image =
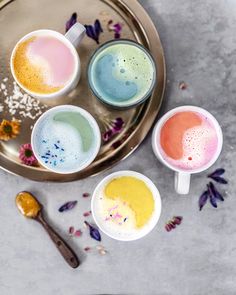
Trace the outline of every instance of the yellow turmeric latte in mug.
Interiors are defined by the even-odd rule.
[[[115,232],[132,233],[138,231],[147,225],[153,215],[155,208],[155,203],[152,191],[150,189],[144,181],[132,176],[122,176],[110,180],[104,187],[99,196],[99,208],[100,214],[106,227]]]

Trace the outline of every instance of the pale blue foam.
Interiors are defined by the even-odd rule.
[[[114,75],[114,67],[115,57],[110,54],[107,54],[99,59],[95,67],[94,79],[97,89],[98,93],[103,97],[109,96],[110,100],[117,101],[125,101],[130,99],[136,95],[138,91],[138,87],[136,83],[128,80],[121,81],[116,79]],[[125,75],[125,69],[120,69],[120,73]]]
[[[60,173],[66,173],[69,171],[81,170],[78,168],[85,165],[90,159],[95,157],[97,146],[97,136],[95,133],[94,128],[84,116],[78,112],[69,110],[60,110],[50,113],[50,112],[38,123],[36,131],[34,131],[33,144],[36,155],[43,164],[45,166]]]

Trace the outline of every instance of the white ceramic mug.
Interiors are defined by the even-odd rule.
[[[47,169],[53,172],[62,174],[66,174],[75,173],[80,171],[84,169],[90,165],[96,157],[99,152],[101,144],[101,135],[99,127],[96,121],[92,115],[87,111],[79,107],[71,105],[59,105],[48,110],[39,117],[34,126],[32,131],[31,138],[32,149],[35,156],[40,164]],[[51,123],[45,126],[45,122],[51,122],[54,116],[59,114],[67,113],[65,112],[69,112],[77,114],[83,117],[87,122],[90,126],[93,133],[93,140],[91,144],[90,151],[87,156],[85,154],[83,163],[77,162],[74,160],[73,164],[65,169],[63,166],[63,163],[61,167],[57,165],[54,167],[50,164],[55,158],[45,161],[41,155],[40,148],[45,142],[41,136],[42,129],[46,130],[53,128]],[[58,127],[60,131],[60,124],[68,126],[72,125],[71,127],[74,131],[78,132],[78,138],[80,138],[80,143],[76,146],[72,144],[67,145],[67,152],[72,154],[74,150],[78,150],[81,149],[83,135],[81,135],[71,123],[71,121],[67,119],[60,120],[56,121],[56,126],[54,123],[54,133],[51,134],[47,131],[47,137],[53,137],[60,141],[55,141],[55,143],[61,141],[60,145],[62,145],[63,145],[63,141],[69,142],[70,138],[70,134],[66,133],[62,134],[59,132],[58,134]],[[50,153],[50,149],[54,154],[53,150],[52,145],[48,147]],[[65,146],[61,149],[61,147],[55,147],[58,148],[64,151]],[[56,156],[59,162],[60,155]],[[63,162],[67,163],[66,162],[66,156]],[[62,136],[63,140],[60,140]],[[51,145],[50,141],[48,144]]]
[[[153,230],[157,223],[160,217],[161,213],[161,209],[162,207],[160,194],[157,188],[153,182],[149,178],[142,174],[134,171],[127,170],[123,171],[118,171],[111,174],[107,176],[98,184],[93,193],[91,204],[91,210],[95,221],[100,230],[110,237],[116,240],[125,241],[131,241],[139,239],[145,236]],[[155,208],[153,213],[150,219],[146,225],[138,231],[134,233],[128,234],[123,233],[119,232],[109,229],[106,225],[99,209],[99,199],[106,184],[116,178],[122,177],[127,176],[134,177],[144,182],[148,187],[151,191],[154,199],[155,204]]]
[[[204,171],[213,165],[218,158],[221,152],[223,143],[223,137],[221,128],[218,122],[213,115],[204,109],[194,106],[180,106],[169,111],[157,122],[154,128],[152,136],[152,147],[155,154],[158,159],[167,167],[174,171],[175,171],[175,189],[178,194],[188,194],[190,187],[190,182],[191,174],[199,173]],[[172,165],[167,161],[163,157],[160,151],[160,146],[158,143],[161,129],[166,121],[170,118],[175,114],[184,111],[189,111],[198,112],[202,114],[211,119],[217,133],[218,141],[217,149],[214,155],[208,163],[200,168],[196,169],[188,170],[180,169]]]
[[[83,38],[85,34],[85,27],[79,23],[75,23],[68,31],[65,35],[53,30],[49,30],[45,29],[37,30],[29,33],[20,39],[15,46],[12,52],[10,62],[10,66],[13,77],[19,86],[26,92],[32,96],[47,104],[52,104],[56,103],[58,99],[66,95],[72,91],[76,86],[80,80],[81,72],[80,58],[76,50],[76,48],[79,44]],[[55,92],[47,94],[34,93],[22,85],[17,78],[15,74],[13,63],[13,58],[17,49],[17,47],[20,43],[29,38],[34,36],[38,36],[41,35],[46,35],[54,37],[62,41],[71,51],[75,59],[75,69],[72,77],[69,82],[65,84],[63,88]]]

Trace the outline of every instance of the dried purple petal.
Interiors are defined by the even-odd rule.
[[[100,21],[97,19],[96,18],[94,25],[94,29],[97,36],[99,36],[99,34],[103,32],[103,29],[102,29]]]
[[[65,33],[66,32],[77,22],[77,13],[74,12],[71,17],[66,23]]]
[[[115,149],[119,147],[122,143],[123,142],[119,140],[117,141],[112,144],[112,147]]]
[[[111,138],[113,135],[113,131],[110,129],[108,130],[102,134],[102,137],[104,142],[108,142]]]
[[[116,32],[120,32],[122,29],[122,25],[119,23],[117,23],[113,25],[114,28]]]
[[[171,227],[168,223],[165,225],[165,228],[167,232],[171,231],[172,228]]]
[[[93,39],[97,42],[95,33],[92,25],[85,25],[86,31],[87,36]]]
[[[217,208],[217,204],[216,199],[212,190],[209,184],[207,186],[208,190],[208,194],[210,199],[210,202],[213,207]]]
[[[94,23],[94,27],[93,25],[85,25],[86,32],[87,36],[91,38],[96,41],[97,44],[99,44],[99,36],[101,32],[102,34],[103,30],[101,26],[100,22],[97,18]]]
[[[217,208],[217,204],[216,200],[214,196],[210,195],[210,202],[213,207]]]
[[[115,32],[114,37],[115,39],[119,39],[121,35],[119,34],[121,33]]]
[[[209,185],[213,194],[215,198],[221,201],[224,201],[224,199],[222,195],[218,192],[216,188],[212,182],[210,182]]]
[[[87,221],[84,221],[85,224],[89,227],[90,233],[91,238],[92,238],[98,241],[101,241],[101,236],[98,229],[89,224]]]
[[[167,232],[171,231],[171,230],[176,228],[176,226],[181,224],[183,217],[181,216],[175,216],[170,220],[169,219],[168,223],[166,223],[165,227],[166,231],[169,231]]]
[[[68,231],[70,235],[73,235],[74,231],[75,230],[73,226],[70,226]]]
[[[225,169],[221,168],[216,169],[213,173],[212,173],[208,175],[209,178],[214,177],[220,176],[225,173]]]
[[[173,219],[173,223],[177,225],[180,225],[182,221],[183,217],[181,216],[174,216]]]
[[[84,250],[85,251],[87,252],[91,250],[91,248],[89,247],[85,247]]]
[[[172,229],[176,228],[176,226],[174,222],[173,221],[169,221],[169,225],[170,225]]]
[[[115,119],[112,123],[112,127],[113,133],[118,132],[120,132],[124,125],[124,122],[122,118],[119,117]]]
[[[212,179],[217,182],[221,184],[226,184],[229,182],[226,180],[222,177],[218,176],[213,176],[215,177],[211,176]]]
[[[113,21],[111,20],[109,20],[107,24],[107,27],[109,31],[114,31],[114,38],[116,39],[120,38],[121,33],[122,29],[122,24],[118,22],[119,23],[115,23],[113,26]]]
[[[83,195],[83,198],[86,198],[90,196],[90,194],[88,193],[83,193],[82,197]]]
[[[87,217],[91,215],[91,211],[86,211],[88,212],[84,212],[83,215],[85,217]]]
[[[106,126],[106,130],[102,135],[103,140],[104,142],[108,142],[113,136],[121,131],[124,126],[124,122],[122,118],[120,117],[117,118],[113,120],[108,119],[104,118],[103,122],[104,122]]]
[[[80,230],[76,230],[74,234],[74,236],[79,237],[83,236],[82,235],[82,231]]]
[[[208,196],[208,191],[204,191],[200,197],[199,200],[199,210],[201,211],[203,207],[206,203],[209,195]]]
[[[73,209],[77,203],[77,201],[71,201],[69,202],[68,202],[61,206],[58,210],[60,212],[62,212]]]

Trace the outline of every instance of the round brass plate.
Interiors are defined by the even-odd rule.
[[[145,137],[150,129],[160,108],[164,94],[166,73],[164,56],[162,46],[157,31],[150,18],[140,4],[135,0],[47,0],[26,0],[8,1],[2,0],[0,4],[0,27],[3,28],[0,38],[0,120],[16,118],[21,120],[21,133],[17,138],[6,142],[0,142],[0,165],[2,169],[21,176],[38,181],[56,181],[61,182],[77,180],[103,171],[126,157],[135,150]],[[78,13],[78,21],[84,24],[93,24],[95,19],[100,19],[104,31],[100,36],[100,44],[114,38],[114,32],[108,30],[107,24],[109,20],[122,23],[123,27],[120,37],[135,40],[149,49],[155,60],[157,67],[157,84],[150,98],[143,104],[135,108],[123,111],[112,109],[100,103],[92,94],[88,87],[86,76],[87,63],[91,55],[98,46],[95,41],[86,36],[78,49],[82,66],[82,77],[76,89],[61,103],[68,103],[79,106],[89,111],[96,119],[102,132],[106,131],[107,123],[118,117],[122,117],[125,123],[125,128],[110,141],[103,144],[98,156],[90,166],[80,172],[66,175],[62,175],[51,172],[41,167],[28,167],[21,163],[18,157],[18,151],[21,144],[30,142],[31,130],[39,115],[50,107],[40,104],[35,100],[25,96],[23,92],[21,97],[17,98],[14,92],[14,86],[9,66],[10,54],[15,44],[22,36],[31,31],[44,28],[56,30],[65,33],[65,23],[74,11]]]

